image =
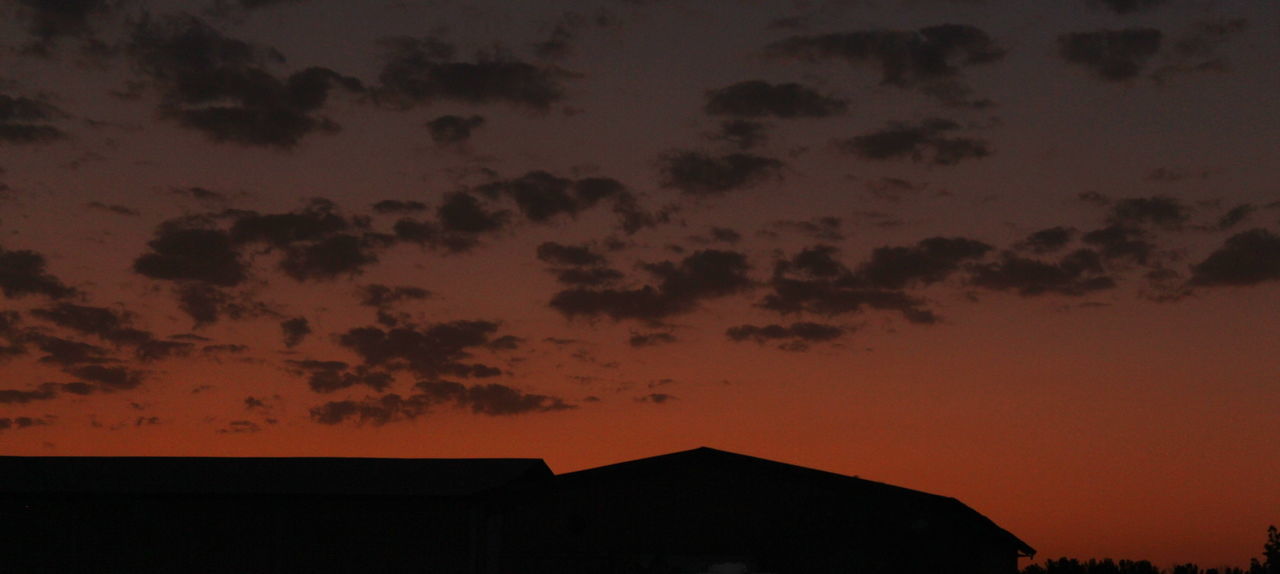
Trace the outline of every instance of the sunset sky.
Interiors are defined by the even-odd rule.
[[[557,473],[705,445],[957,497],[1039,549],[1038,559],[1068,555],[1243,566],[1261,551],[1267,525],[1280,522],[1280,115],[1280,11],[1272,0],[742,0],[451,1],[447,0],[0,0],[0,455],[542,457]]]

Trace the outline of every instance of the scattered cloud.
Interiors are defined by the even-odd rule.
[[[592,288],[575,287],[558,292],[550,302],[551,307],[568,317],[594,317],[605,316],[615,320],[632,319],[656,323],[673,316],[693,311],[704,300],[728,296],[751,289],[752,281],[746,276],[749,268],[745,255],[737,252],[708,249],[697,251],[677,263],[666,261],[641,266],[656,280],[656,285],[650,284],[635,288]]]
[[[76,290],[66,285],[59,279],[46,271],[46,261],[43,255],[29,250],[12,251],[0,247],[0,290],[6,298],[18,298],[30,295],[39,295],[54,299],[68,298],[77,294]]]
[[[927,162],[937,165],[949,166],[968,159],[977,159],[989,156],[992,151],[986,141],[974,138],[949,136],[950,132],[962,129],[959,124],[951,120],[934,118],[914,124],[895,122],[880,130],[837,142],[838,147],[865,159],[882,160],[908,158],[915,162]]]
[[[678,339],[672,333],[666,332],[651,332],[647,333],[633,332],[628,340],[629,346],[637,348],[650,347],[673,343],[677,342]]]
[[[972,285],[996,291],[1014,291],[1023,296],[1035,296],[1049,294],[1072,296],[1081,296],[1116,287],[1116,282],[1103,268],[1101,257],[1093,250],[1081,249],[1066,255],[1054,263],[1007,253],[997,262],[973,265],[970,270]]]
[[[8,144],[17,145],[46,143],[66,138],[67,134],[62,130],[54,126],[51,122],[66,115],[61,110],[44,100],[0,94],[0,145]]]
[[[772,84],[761,80],[750,80],[709,91],[704,109],[707,114],[743,118],[773,117],[786,119],[797,118],[821,118],[843,113],[848,107],[847,101],[823,95],[812,89],[797,83]]]
[[[702,197],[715,196],[754,186],[766,180],[778,177],[784,164],[778,160],[748,153],[735,153],[718,156],[696,151],[673,151],[660,157],[662,186],[670,188],[675,188],[687,195]]]
[[[482,53],[473,62],[455,61],[456,47],[434,38],[420,38],[399,37],[385,41],[385,63],[379,76],[381,85],[376,92],[378,100],[401,108],[443,100],[475,104],[504,103],[541,111],[545,111],[565,97],[562,81],[570,75],[555,67],[533,65],[504,53]]]
[[[160,112],[181,125],[202,132],[214,141],[284,148],[295,147],[305,136],[319,132],[334,132],[340,129],[337,123],[316,113],[326,102],[335,86],[354,93],[364,91],[360,81],[323,67],[306,68],[281,79],[267,70],[268,61],[284,59],[279,54],[224,35],[197,17],[172,15],[161,18],[145,18],[137,24],[131,35],[129,50],[142,73],[160,87],[163,95]]]
[[[1005,50],[983,30],[969,25],[945,24],[912,30],[898,30],[880,29],[818,35],[797,35],[771,44],[767,49],[768,54],[804,61],[839,59],[855,65],[867,65],[878,67],[881,84],[906,89],[915,89],[950,105],[984,105],[967,99],[972,90],[963,82],[962,72],[965,68],[997,62],[1005,56]]]
[[[751,341],[761,344],[772,342],[781,342],[780,349],[791,351],[803,351],[808,349],[810,343],[834,341],[844,335],[848,329],[839,326],[812,322],[795,322],[788,326],[777,324],[760,325],[746,324],[728,328],[725,333],[729,339],[736,342]]]
[[[300,344],[312,331],[310,324],[307,318],[303,317],[296,317],[285,320],[280,323],[284,343],[287,348],[293,348]]]
[[[1192,266],[1191,284],[1198,286],[1248,286],[1270,281],[1280,280],[1280,236],[1266,229],[1254,229],[1231,236],[1225,243],[1202,261]]]
[[[454,145],[462,143],[470,139],[472,131],[484,125],[486,119],[479,115],[464,116],[452,115],[443,115],[429,121],[426,125],[433,141],[439,145]]]
[[[1101,79],[1109,81],[1122,81],[1131,79],[1141,74],[1149,62],[1160,50],[1164,36],[1160,30],[1151,28],[1128,28],[1119,30],[1102,30],[1064,34],[1058,38],[1060,55],[1070,63],[1085,67]]]

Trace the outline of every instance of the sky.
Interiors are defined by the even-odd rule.
[[[1240,566],[1260,553],[1267,525],[1280,522],[1278,411],[1280,400],[1280,187],[1278,183],[1280,12],[1270,0],[940,0],[648,1],[0,0],[0,454],[15,455],[538,457],[558,473],[704,445],[957,497],[1039,549],[1038,557],[1111,557]]]

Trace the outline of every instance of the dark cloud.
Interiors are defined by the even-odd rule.
[[[330,402],[311,409],[312,420],[320,424],[333,425],[349,422],[379,426],[390,422],[414,420],[427,413],[432,407],[449,405],[468,409],[477,414],[493,416],[505,416],[576,408],[559,397],[528,393],[500,384],[469,385],[448,381],[424,381],[415,385],[415,390],[420,392],[404,397],[397,394],[388,394],[381,397]]]
[[[292,278],[300,281],[332,279],[359,274],[368,266],[378,262],[377,252],[394,242],[393,237],[358,230],[368,225],[366,220],[355,218],[349,220],[336,212],[337,208],[333,203],[323,199],[314,199],[300,211],[274,214],[260,214],[252,212],[234,212],[235,220],[230,229],[230,236],[237,244],[260,242],[284,251],[279,268]]]
[[[562,291],[554,295],[549,305],[568,317],[583,316],[587,317],[606,316],[615,320],[632,319],[654,322],[676,315],[691,312],[704,300],[722,297],[746,291],[753,285],[747,275],[749,266],[744,255],[738,252],[715,250],[700,250],[676,263],[670,261],[642,266],[657,280],[657,284],[631,289],[601,289],[573,288]]]
[[[753,186],[768,179],[779,176],[784,164],[778,160],[747,153],[739,153],[717,156],[695,151],[674,151],[660,157],[662,185],[669,188],[675,188],[686,194],[696,196],[713,196]]]
[[[293,348],[300,344],[312,331],[308,319],[304,317],[296,317],[282,321],[280,324],[284,343],[287,348]]]
[[[926,285],[944,280],[960,268],[961,263],[980,258],[993,248],[988,245],[971,239],[961,238],[934,237],[925,239],[910,247],[881,247],[874,250],[869,260],[859,267],[857,275],[872,287],[887,289],[901,289],[914,284]]]
[[[1087,191],[1078,193],[1076,198],[1082,202],[1097,206],[1105,206],[1110,204],[1111,202],[1110,198],[1100,192],[1094,191]]]
[[[473,191],[495,199],[502,196],[511,198],[525,217],[532,222],[541,223],[563,214],[572,217],[606,199],[616,199],[629,194],[622,183],[610,178],[597,177],[575,180],[556,176],[544,171],[533,171],[514,179],[497,181],[479,186]]]
[[[625,277],[623,273],[614,269],[605,267],[594,267],[590,268],[566,268],[553,270],[557,281],[562,284],[582,287],[601,286],[617,282]]]
[[[67,298],[77,294],[76,290],[66,285],[58,278],[46,272],[46,261],[43,255],[29,250],[10,251],[0,247],[0,290],[6,298],[16,298],[31,295],[39,295],[55,299]]]
[[[65,115],[56,107],[43,100],[24,97],[14,97],[0,93],[0,144],[11,144],[15,145],[45,143],[66,138],[66,133],[49,123]]]
[[[906,197],[924,190],[928,184],[918,184],[899,178],[886,177],[866,182],[865,186],[869,194],[875,199],[892,203],[899,203]]]
[[[394,421],[413,420],[424,414],[430,405],[424,399],[404,398],[395,393],[376,398],[366,398],[361,401],[346,400],[329,402],[310,409],[311,419],[317,423],[327,425],[336,425],[347,421],[378,426]]]
[[[389,372],[372,369],[363,365],[352,368],[346,363],[338,361],[294,360],[286,361],[295,375],[306,376],[310,389],[319,393],[328,393],[358,385],[365,385],[376,391],[385,391],[394,381],[394,377]]]
[[[730,228],[712,227],[710,231],[711,237],[714,241],[718,241],[732,244],[736,243],[742,239],[742,235],[738,232]]]
[[[1060,36],[1058,40],[1061,57],[1071,63],[1086,67],[1101,79],[1109,81],[1121,81],[1130,79],[1142,73],[1147,64],[1160,50],[1163,38],[1162,31],[1151,28],[1130,28],[1119,30],[1105,30],[1071,33]]]
[[[220,229],[197,228],[185,228],[175,223],[160,225],[156,238],[148,243],[151,251],[137,258],[133,266],[134,271],[149,278],[176,281],[185,280],[216,286],[228,287],[238,285],[247,278],[247,269],[228,233]]]
[[[929,324],[937,322],[937,316],[925,307],[923,301],[900,290],[877,287],[866,278],[855,273],[834,258],[837,251],[833,246],[818,245],[801,250],[791,258],[778,261],[768,285],[772,291],[759,303],[761,307],[785,314],[806,312],[826,316],[833,316],[861,311],[865,308],[896,311],[912,323]],[[898,276],[885,274],[897,280]]]
[[[832,216],[826,216],[803,221],[783,220],[774,222],[773,227],[781,230],[796,231],[816,240],[827,241],[840,241],[845,238],[841,230],[843,222],[841,218]]]
[[[595,253],[587,246],[577,246],[565,245],[553,242],[544,242],[536,249],[539,260],[562,267],[551,269],[561,284],[579,286],[599,286],[621,280],[624,276],[620,271],[603,266],[608,262],[602,255]]]
[[[443,115],[429,121],[426,125],[433,141],[439,145],[453,145],[467,141],[471,136],[473,130],[484,125],[485,119],[478,115],[465,116],[451,115]]]
[[[113,341],[130,337],[125,331],[129,318],[125,313],[106,308],[87,306],[63,302],[48,308],[32,309],[31,315],[81,333],[95,335],[103,339]]]
[[[877,160],[908,158],[916,162],[926,161],[938,165],[953,165],[967,159],[983,158],[990,155],[991,151],[986,141],[974,138],[947,136],[951,132],[959,130],[961,126],[954,121],[934,118],[917,124],[893,123],[883,129],[837,142],[841,149],[866,159]]]
[[[1178,200],[1170,197],[1155,196],[1144,198],[1128,198],[1115,201],[1112,205],[1109,221],[1113,224],[1123,226],[1154,225],[1169,228],[1177,228],[1190,218],[1190,209]]]
[[[214,323],[223,315],[230,303],[230,297],[223,291],[213,286],[202,283],[190,283],[181,286],[178,290],[179,308],[191,318],[197,327]]]
[[[848,106],[847,101],[825,96],[808,87],[795,83],[773,84],[758,80],[741,82],[707,92],[707,102],[704,109],[707,114],[752,118],[768,117],[789,118],[809,117],[814,118],[833,116],[844,112]]]
[[[1191,180],[1206,180],[1213,176],[1221,174],[1222,170],[1206,168],[1202,169],[1192,169],[1165,167],[1153,168],[1144,178],[1149,181],[1163,183],[1173,183]]]
[[[227,426],[216,431],[220,434],[244,434],[260,432],[262,429],[260,425],[252,421],[246,420],[234,420],[229,422]]]
[[[1146,10],[1165,4],[1169,0],[1093,0],[1093,4],[1100,4],[1118,14],[1128,14]]]
[[[844,33],[793,36],[771,44],[766,50],[773,55],[806,61],[841,59],[856,65],[878,66],[881,84],[902,88],[917,89],[946,103],[973,105],[977,103],[965,101],[971,90],[962,82],[961,73],[964,68],[994,62],[1003,58],[1005,51],[985,32],[973,26],[952,24],[945,24],[913,30],[869,30]]]
[[[1033,232],[1015,246],[1021,250],[1028,250],[1038,254],[1052,253],[1060,250],[1070,243],[1076,233],[1074,229],[1058,226]]]
[[[469,408],[473,413],[495,416],[564,410],[575,407],[566,403],[560,398],[546,395],[526,393],[504,385],[494,383],[468,386],[459,383],[446,381],[428,381],[415,384],[415,388],[436,403],[452,402],[460,407]]]
[[[426,205],[417,201],[387,200],[383,200],[376,203],[372,206],[375,212],[383,214],[389,214],[410,213],[424,211],[427,209]]]
[[[592,252],[589,246],[577,246],[565,245],[554,242],[544,242],[538,246],[536,251],[538,259],[547,263],[558,265],[579,266],[597,265],[606,263],[605,258],[597,253]]]
[[[443,229],[448,232],[454,232],[472,235],[496,232],[505,227],[509,220],[509,212],[502,210],[493,211],[489,210],[474,196],[466,193],[451,193],[446,196],[444,201],[437,210],[437,215]]]
[[[64,328],[83,334],[95,336],[118,347],[122,346],[131,347],[139,360],[150,361],[188,353],[194,346],[187,342],[158,340],[153,334],[130,326],[132,316],[127,313],[106,308],[66,303],[60,303],[51,307],[31,310],[31,315]]]
[[[29,427],[46,425],[50,424],[50,420],[46,418],[36,418],[23,416],[17,417],[0,417],[0,431],[14,429],[24,429]]]
[[[64,367],[86,364],[97,364],[107,362],[109,358],[108,350],[102,347],[78,341],[48,335],[34,334],[27,337],[29,341],[34,343],[41,352],[46,353],[38,361],[42,363],[58,365]]]
[[[656,404],[664,404],[677,399],[674,395],[663,393],[650,393],[650,394],[639,397],[635,400],[638,402],[646,402]]]
[[[361,236],[346,234],[338,234],[315,242],[303,245],[294,245],[287,248],[279,267],[289,276],[299,281],[318,280],[327,280],[358,275],[363,272],[364,268],[379,261],[375,250],[388,245],[384,239],[376,235],[368,234]]]
[[[1256,211],[1256,207],[1250,204],[1242,204],[1234,207],[1219,218],[1216,224],[1216,228],[1220,230],[1226,230],[1234,227],[1247,219]]]
[[[588,20],[584,15],[573,12],[565,12],[552,28],[545,40],[534,43],[532,47],[535,54],[540,58],[551,60],[563,59],[574,52],[574,43],[581,29],[588,24]],[[611,19],[603,10],[595,17],[595,24],[602,26],[611,26]]]
[[[727,142],[741,150],[747,150],[755,148],[763,144],[768,138],[768,126],[761,122],[743,119],[732,119],[721,122],[718,132],[710,136],[712,140]]]
[[[115,8],[117,2],[113,0],[17,0],[17,4],[20,8],[18,14],[21,19],[26,21],[28,31],[35,39],[35,43],[30,48],[37,53],[46,53],[57,40],[64,38],[78,38],[93,44],[97,43],[93,37],[93,23]]]
[[[490,341],[499,326],[494,322],[462,320],[425,326],[400,326],[386,330],[376,327],[353,328],[339,336],[340,344],[356,352],[367,366],[395,370],[408,370],[422,377],[433,380],[443,376],[474,377],[491,377],[501,374],[500,370],[483,364],[466,362],[471,356],[469,349],[485,347]]]
[[[129,47],[139,69],[163,88],[162,113],[182,125],[202,132],[216,141],[289,148],[311,133],[338,130],[339,126],[331,120],[315,114],[326,102],[334,86],[355,92],[364,90],[359,81],[326,68],[312,67],[293,73],[282,80],[265,69],[268,59],[283,59],[280,55],[225,36],[202,20],[189,16],[171,16],[161,19],[144,18],[133,31]]]
[[[56,383],[44,383],[35,389],[29,390],[5,389],[0,389],[0,404],[24,404],[36,401],[52,400],[59,395],[60,386]]]
[[[643,333],[633,332],[628,340],[629,345],[636,348],[657,346],[676,342],[677,338],[673,334],[666,332],[657,332]]]
[[[393,287],[379,284],[370,284],[360,288],[360,305],[383,308],[405,301],[426,299],[432,296],[431,292],[418,287],[408,286],[397,286]]]
[[[1181,33],[1171,39],[1171,44],[1165,54],[1164,65],[1153,71],[1151,75],[1157,81],[1165,81],[1177,74],[1201,72],[1226,72],[1231,68],[1227,58],[1218,54],[1219,48],[1248,28],[1248,22],[1243,19],[1212,19],[1195,23],[1191,29]]]
[[[449,100],[475,104],[504,103],[545,111],[563,98],[564,87],[560,83],[569,75],[557,68],[538,66],[521,61],[507,54],[481,54],[475,62],[456,61],[454,47],[432,38],[419,39],[402,37],[388,40],[385,64],[379,76],[381,86],[377,93],[381,102],[404,107],[441,100]]]
[[[628,193],[620,195],[616,198],[613,209],[619,220],[619,228],[628,235],[632,235],[642,230],[656,227],[670,222],[672,214],[676,211],[676,207],[670,205],[656,210],[650,210],[643,208],[633,194]]]
[[[171,189],[171,194],[187,197],[196,201],[216,203],[223,202],[228,199],[227,195],[223,193],[196,186],[190,187]]]
[[[1145,230],[1120,224],[1114,224],[1103,228],[1085,233],[1082,237],[1083,242],[1097,249],[1107,259],[1127,259],[1139,264],[1146,264],[1155,252],[1156,246],[1147,240],[1149,235]]]
[[[146,377],[146,373],[123,366],[110,366],[97,364],[86,365],[68,368],[66,372],[88,382],[95,383],[102,389],[107,391],[128,390],[138,387]]]
[[[322,199],[316,199],[308,203],[303,209],[293,212],[273,214],[261,214],[254,212],[234,212],[235,220],[229,231],[231,238],[237,243],[263,242],[275,247],[285,248],[299,242],[319,241],[333,236],[350,228],[352,224],[335,211],[336,207],[333,203]]]
[[[1270,231],[1263,229],[1253,229],[1235,235],[1227,239],[1223,245],[1212,253],[1204,260],[1192,266],[1191,284],[1199,286],[1247,286],[1280,279],[1280,237]]]
[[[738,342],[750,340],[760,344],[782,341],[781,349],[792,351],[806,351],[810,343],[831,341],[839,338],[846,333],[846,329],[839,326],[810,322],[796,322],[788,326],[776,324],[760,325],[745,324],[727,329],[725,333],[730,340]]]
[[[107,204],[97,201],[91,201],[85,205],[92,209],[120,215],[131,216],[137,216],[141,214],[138,210],[123,205],[113,204]]]
[[[1014,291],[1024,296],[1034,296],[1048,294],[1079,296],[1116,287],[1115,281],[1105,273],[1100,256],[1092,250],[1081,249],[1067,255],[1056,262],[1047,262],[1006,253],[999,262],[971,265],[971,282],[977,286],[998,291]]]
[[[63,393],[80,396],[88,395],[101,389],[96,386],[81,382],[67,383],[57,383],[47,382],[39,385],[35,388],[30,390],[0,389],[0,404],[25,404],[33,402],[57,399]]]

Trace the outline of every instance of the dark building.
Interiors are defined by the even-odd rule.
[[[957,500],[853,477],[703,448],[555,476],[540,459],[105,458],[0,457],[0,573],[85,572],[187,573],[404,572],[507,574],[770,572],[780,574],[855,572],[1013,574],[1019,558],[1034,553],[1028,545]]]

